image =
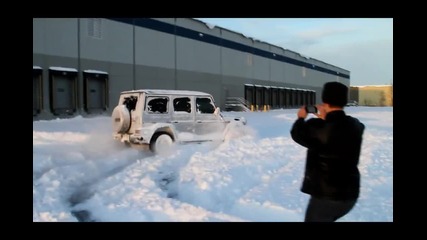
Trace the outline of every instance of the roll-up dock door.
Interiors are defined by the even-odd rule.
[[[270,105],[271,107],[271,87],[269,86],[264,86],[263,91],[264,89],[263,93],[264,97],[263,102],[263,110],[266,110]]]
[[[263,97],[263,86],[255,85],[255,102],[256,104],[255,109],[258,110],[262,109],[262,105],[264,104]]]
[[[33,66],[33,116],[34,116],[38,115],[41,111],[42,107],[42,101],[43,97],[42,86],[42,70],[41,68],[37,66]]]
[[[285,88],[281,87],[283,88],[279,88],[279,98],[280,108],[285,108],[286,106],[286,92]]]
[[[108,104],[108,73],[106,72],[95,70],[83,70],[84,88],[84,108],[87,113],[101,113],[107,110]]]
[[[271,105],[273,109],[275,109],[279,108],[279,89],[276,87],[271,87]]]
[[[316,99],[315,101],[316,97],[316,92],[315,91],[311,91],[310,94],[310,104],[314,105],[315,103],[316,105]]]
[[[254,87],[253,85],[245,84],[245,98],[248,102],[250,105],[251,106],[255,105],[254,96],[255,94]]]
[[[77,109],[77,70],[72,68],[56,67],[49,67],[50,93],[51,112],[55,115],[62,115],[66,114],[71,115],[75,113]]]

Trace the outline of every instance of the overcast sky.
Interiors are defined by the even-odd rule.
[[[391,84],[393,80],[393,18],[196,18],[211,24],[242,33],[250,37],[300,53],[309,57],[317,59],[350,71],[350,83],[352,86],[363,85],[374,85]]]

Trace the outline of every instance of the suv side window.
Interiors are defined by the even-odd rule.
[[[168,113],[168,98],[166,97],[147,97],[147,101],[146,109],[149,113],[164,114]]]
[[[206,114],[213,114],[215,110],[215,107],[213,103],[212,102],[211,98],[205,97],[200,97],[196,98],[196,109],[197,113]]]
[[[128,96],[130,97],[125,97],[123,101],[123,106],[124,104],[127,108],[129,112],[130,112],[135,109],[137,102],[138,98],[135,96]]]
[[[191,113],[191,101],[189,97],[178,97],[180,98],[175,98],[173,101],[174,111],[177,112],[184,112]]]

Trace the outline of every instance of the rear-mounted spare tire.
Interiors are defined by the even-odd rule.
[[[115,107],[112,113],[112,117],[113,131],[117,133],[125,133],[129,130],[131,122],[130,121],[130,113],[128,109],[127,109],[125,105],[120,105]]]

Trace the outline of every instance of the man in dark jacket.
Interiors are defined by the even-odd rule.
[[[343,109],[347,102],[348,96],[348,87],[338,82],[329,82],[324,85],[322,92],[322,98],[323,104],[317,105],[318,112],[314,114],[318,117],[305,120],[308,114],[304,106],[300,108],[297,114],[298,119],[295,122],[291,130],[291,135],[294,141],[307,148],[305,172],[301,191],[311,196],[306,210],[305,219],[306,222],[333,222],[345,215],[354,207],[359,196],[360,182],[360,174],[358,168],[358,164],[361,150],[362,138],[365,127],[359,120],[346,114]]]

